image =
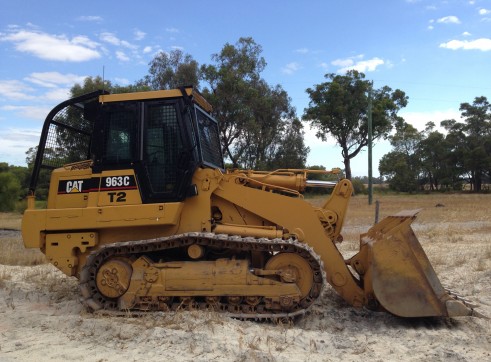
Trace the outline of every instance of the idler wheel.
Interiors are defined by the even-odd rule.
[[[307,297],[314,283],[313,276],[313,272],[308,262],[296,253],[281,253],[275,255],[266,263],[265,268],[267,270],[277,270],[281,271],[281,275],[274,277],[285,283],[295,283],[298,287],[301,293],[301,298]]]
[[[118,298],[126,292],[130,283],[132,272],[132,267],[125,261],[118,259],[112,259],[102,265],[97,272],[96,277],[96,285],[100,293],[107,298]]]

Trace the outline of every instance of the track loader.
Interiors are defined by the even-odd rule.
[[[121,313],[188,308],[213,309],[233,317],[256,319],[292,318],[304,314],[319,297],[328,282],[347,303],[353,306],[387,311],[401,317],[445,316],[473,315],[472,307],[443,288],[410,226],[418,211],[406,211],[386,218],[360,236],[360,251],[348,260],[344,259],[337,247],[353,187],[348,179],[333,184],[309,181],[307,170],[288,169],[269,172],[246,170],[225,171],[220,145],[218,124],[211,115],[212,106],[191,86],[180,89],[119,94],[97,91],[65,101],[54,108],[47,117],[43,128],[32,175],[27,207],[22,220],[22,235],[26,248],[39,248],[51,263],[67,275],[78,278],[83,303],[89,310]],[[302,193],[307,186],[332,186],[332,193],[322,207],[314,207],[303,199]],[[49,180],[47,208],[35,209],[35,191],[44,179]]]

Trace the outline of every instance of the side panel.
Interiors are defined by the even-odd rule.
[[[139,189],[137,184],[137,180],[133,170],[120,170],[116,171],[103,171],[97,179],[98,189],[97,206],[111,206],[132,205],[141,204],[142,202]]]

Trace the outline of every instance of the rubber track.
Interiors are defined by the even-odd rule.
[[[314,283],[308,296],[304,298],[287,312],[273,312],[265,310],[262,304],[252,307],[244,303],[237,306],[221,302],[218,306],[210,306],[200,302],[197,309],[213,309],[227,316],[236,318],[257,320],[266,319],[272,320],[289,319],[305,314],[309,308],[320,295],[326,283],[324,270],[322,261],[309,245],[291,239],[287,240],[279,239],[253,238],[210,233],[187,233],[178,235],[154,239],[122,242],[107,244],[89,255],[80,275],[81,302],[90,310],[98,313],[123,316],[144,314],[146,311],[127,311],[119,310],[116,301],[106,298],[99,293],[96,285],[95,278],[98,268],[110,257],[126,257],[133,254],[140,255],[150,255],[155,252],[173,248],[185,247],[194,244],[205,246],[213,246],[244,251],[289,252],[297,253],[307,261],[313,270]],[[174,311],[183,307],[181,303],[173,303],[170,309]],[[156,311],[161,309],[152,309]]]

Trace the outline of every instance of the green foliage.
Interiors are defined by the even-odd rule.
[[[21,183],[13,173],[8,171],[7,172],[3,171],[4,172],[0,172],[0,211],[4,212],[9,211],[14,211],[21,194]]]
[[[103,89],[108,91],[112,88],[111,82],[106,80],[105,81],[99,76],[94,77],[85,77],[83,84],[76,83],[70,90],[71,97],[75,97],[80,96],[87,93]]]
[[[369,91],[372,87],[372,82],[364,80],[365,74],[352,70],[343,75],[338,75],[333,73],[324,75],[328,81],[307,89],[310,99],[309,105],[303,116],[303,120],[308,121],[318,129],[317,136],[325,141],[328,136],[334,137],[341,150],[347,178],[351,180],[351,171],[350,160],[356,156],[362,149],[368,145],[368,117]],[[379,89],[372,89],[372,124],[374,141],[382,137],[386,137],[394,125],[401,120],[397,115],[398,111],[407,105],[407,98],[404,92],[385,86]]]
[[[94,91],[101,90],[105,90],[111,93],[126,93],[133,92],[146,91],[151,90],[150,86],[141,81],[137,82],[132,85],[122,86],[117,84],[113,85],[109,80],[104,80],[99,76],[94,77],[87,77],[84,79],[83,84],[76,83],[70,90],[71,97],[75,97],[83,95]]]
[[[368,191],[367,188],[363,182],[359,177],[354,177],[351,181],[353,186],[354,192],[355,195],[366,194],[367,194]]]
[[[415,192],[418,188],[418,177],[420,169],[420,159],[418,153],[418,146],[421,140],[421,134],[411,125],[401,121],[396,127],[396,133],[389,137],[391,144],[395,150],[383,156],[379,164],[379,171],[382,176],[387,176],[389,181],[389,187],[394,190],[406,192]]]
[[[417,169],[414,168],[414,164],[417,160],[414,155],[407,155],[401,152],[396,151],[392,151],[382,157],[379,164],[379,171],[381,175],[388,178],[389,187],[393,190],[405,192],[415,192],[418,188],[418,182],[417,178],[418,174]]]
[[[192,85],[198,87],[200,72],[198,63],[194,60],[192,56],[188,54],[184,54],[180,49],[176,49],[169,52],[171,53],[163,52],[158,53],[150,63],[149,74],[144,77],[139,83],[140,85],[144,85],[154,90],[169,89]]]
[[[307,155],[310,149],[305,146],[303,137],[304,133],[302,123],[296,118],[288,122],[283,137],[273,158],[269,162],[268,167],[269,169],[290,168],[304,168],[306,163]]]
[[[413,191],[420,187],[425,187],[431,190],[462,190],[463,181],[467,179],[472,191],[479,192],[483,190],[483,183],[490,180],[491,176],[491,106],[485,97],[476,97],[473,104],[462,103],[460,107],[464,121],[446,120],[440,123],[448,131],[446,135],[434,130],[435,126],[434,122],[429,122],[424,132],[418,132],[411,126],[402,121],[398,126],[396,134],[390,138],[394,150],[381,159],[379,169],[381,175],[387,177],[390,187],[398,191]]]
[[[462,175],[469,180],[472,190],[478,192],[482,190],[482,185],[485,178],[491,178],[491,106],[485,96],[475,98],[473,104],[466,103],[462,103],[460,107],[464,121],[463,123],[450,120],[442,122],[442,126],[444,126],[448,133],[447,138],[451,143],[452,146],[450,154],[455,161],[457,166],[460,170]]]
[[[204,96],[213,106],[213,115],[218,120],[220,127],[220,137],[224,155],[231,160],[234,168],[272,169],[286,167],[303,167],[309,150],[303,143],[303,132],[301,123],[296,119],[295,112],[287,93],[280,85],[271,86],[261,77],[261,73],[267,64],[261,54],[263,49],[251,38],[240,38],[238,42],[234,45],[227,43],[220,52],[211,56],[215,64],[201,66],[202,79],[207,84],[203,91]]]

